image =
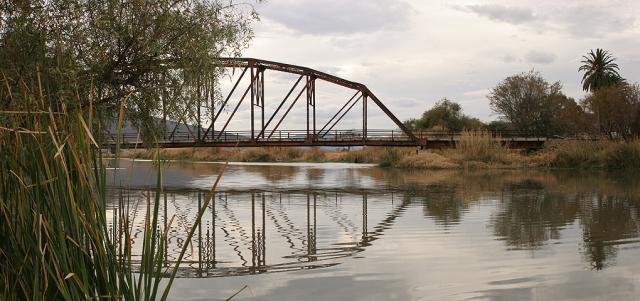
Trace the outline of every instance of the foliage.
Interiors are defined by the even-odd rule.
[[[165,249],[169,227],[161,229],[158,222],[162,175],[158,160],[158,181],[154,193],[148,191],[141,252],[134,262],[132,256],[130,216],[121,198],[118,213],[107,217],[106,173],[98,139],[92,135],[94,112],[62,100],[55,111],[46,106],[40,82],[30,84],[20,81],[23,90],[11,91],[4,80],[0,84],[6,95],[19,95],[24,102],[14,102],[13,110],[0,112],[0,226],[0,300],[166,300],[173,279],[204,211],[200,212],[174,266],[165,264]],[[65,95],[77,94],[72,87],[65,86],[70,92]],[[65,85],[58,88],[64,92]],[[211,199],[211,193],[204,207]]]
[[[497,132],[514,131],[515,129],[513,125],[509,122],[504,120],[494,120],[487,124],[487,129],[492,132]]]
[[[633,85],[625,83],[603,87],[587,96],[583,101],[583,105],[595,115],[597,126],[600,132],[613,138],[620,137],[627,139],[640,134],[640,87],[637,83]]]
[[[562,111],[562,107],[569,107],[568,103],[575,102],[562,94],[561,90],[562,86],[559,82],[549,84],[538,72],[532,71],[508,77],[491,90],[488,96],[492,110],[497,113],[501,114],[516,130],[539,136],[548,136],[555,133],[557,126],[553,122],[559,119],[556,114]]]
[[[593,141],[568,140],[566,141],[560,141],[550,145],[548,151],[554,155],[550,165],[555,167],[566,168],[585,168],[598,167],[600,160],[599,154],[608,146],[604,143]]]
[[[571,140],[567,141],[560,141],[550,146],[550,152],[554,155],[550,165],[555,167],[566,168],[590,168],[627,169],[635,169],[640,168],[640,141],[636,140],[615,142],[608,140],[588,141]]]
[[[583,56],[582,64],[579,68],[579,71],[583,71],[585,72],[582,78],[583,90],[586,91],[594,92],[604,87],[619,84],[625,80],[619,75],[619,68],[615,61],[616,59],[603,49],[597,48],[595,52],[592,49],[587,55]]]
[[[465,129],[470,129],[468,130],[484,128],[485,126],[479,119],[470,117],[463,114],[461,106],[457,103],[445,98],[436,103],[434,107],[424,112],[420,119],[412,119],[405,121],[405,125],[414,130],[427,130],[440,129],[453,132],[459,132]]]
[[[131,264],[131,251],[129,247],[118,248],[118,244],[110,234],[107,226],[105,190],[105,172],[96,148],[92,147],[93,139],[84,127],[82,117],[73,111],[60,114],[31,112],[26,117],[6,118],[0,138],[4,150],[0,153],[0,222],[0,230],[3,234],[0,242],[1,300],[82,300],[104,298],[113,299],[124,298],[128,300],[154,299],[159,288],[164,235],[149,227],[145,232],[145,245],[139,278],[135,276]],[[127,223],[123,221],[118,228],[123,237],[128,237]],[[147,224],[155,227],[155,221]]]
[[[594,131],[593,124],[593,116],[584,110],[584,108],[578,104],[575,100],[562,94],[558,94],[554,96],[553,102],[555,109],[552,122],[553,130],[554,135],[567,136],[578,136],[582,134],[590,134]]]
[[[13,91],[21,91],[20,83],[41,83],[46,94],[43,101],[53,105],[61,101],[80,102],[82,107],[88,106],[90,101],[107,120],[111,120],[121,105],[125,108],[128,118],[147,132],[152,130],[153,116],[161,116],[163,106],[171,119],[178,120],[183,114],[192,121],[198,102],[211,102],[216,92],[216,81],[221,75],[214,67],[219,56],[238,56],[253,36],[250,25],[257,17],[251,5],[224,0],[156,0],[142,1],[134,0],[112,1],[89,0],[28,1],[0,1],[0,63]],[[13,107],[24,100],[19,93],[10,98],[7,94],[0,94],[0,109]],[[68,91],[59,89],[70,84],[76,85],[77,95],[67,95]]]
[[[640,168],[640,141],[634,141],[632,142],[624,143],[620,143],[608,149],[605,154],[604,164],[610,169],[636,169]]]

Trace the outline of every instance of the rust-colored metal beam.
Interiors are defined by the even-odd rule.
[[[307,83],[300,91],[294,100],[280,119],[279,121],[271,132],[268,136],[267,139],[271,138],[273,134],[278,128],[281,124],[282,122],[291,110],[297,101],[298,101],[304,91],[305,92],[308,88],[308,81]]]
[[[235,83],[233,87],[220,107],[219,111],[216,113],[211,122],[211,124],[207,129],[204,134],[205,138],[209,132],[214,126],[214,124],[226,105],[242,79],[248,68],[249,67],[245,67],[237,81]]]
[[[404,133],[415,141],[417,142],[421,141],[414,135],[414,133],[410,130],[385,106],[369,89],[365,87],[366,90],[362,92],[364,93],[371,98],[382,111],[401,129]]]
[[[329,133],[337,124],[357,103],[361,98],[360,96],[359,98],[354,101],[348,109],[337,119],[335,121],[333,125],[329,127],[321,137],[325,137],[327,133]]]
[[[263,127],[262,131],[260,132],[258,136],[262,135],[263,139],[266,129],[282,107],[288,99],[300,82],[304,76],[305,75],[300,75],[296,82],[288,92],[282,101],[266,123]]]
[[[334,114],[326,124],[322,127],[318,133],[321,134],[330,123],[345,109],[358,94],[360,94],[360,91],[357,91],[338,111]],[[361,96],[362,98],[362,95],[356,100],[357,102]]]
[[[216,138],[217,139],[221,138],[220,137],[224,132],[235,114],[242,103],[249,91],[252,90],[253,81],[256,78],[252,78],[252,81],[245,91],[243,95],[225,124]],[[253,108],[253,104],[251,104],[252,106]],[[252,139],[253,141],[253,137],[252,135]],[[253,113],[252,116],[253,118]]]

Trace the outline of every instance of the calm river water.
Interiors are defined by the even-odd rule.
[[[562,171],[400,171],[355,164],[233,164],[228,167],[213,201],[208,206],[172,290],[173,300],[224,300],[246,286],[233,300],[640,300],[640,180],[636,175],[619,173]],[[171,163],[163,168],[164,193],[160,197],[161,226],[170,225],[167,263],[174,261],[196,216],[222,165],[214,163]],[[119,168],[110,170],[111,198],[108,215],[116,214],[120,197],[127,200],[134,222],[134,249],[138,250],[147,198],[153,199],[155,168],[151,162],[121,160]]]

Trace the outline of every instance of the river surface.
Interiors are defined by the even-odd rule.
[[[170,228],[166,263],[175,261],[199,211],[204,209],[202,222],[195,232],[172,290],[171,300],[224,300],[244,288],[233,300],[640,300],[640,181],[636,175],[625,173],[558,171],[409,171],[387,170],[367,165],[343,164],[229,164],[212,201],[204,208],[213,184],[223,165],[216,163],[173,163],[162,166],[164,191],[159,196],[161,229]],[[133,219],[133,250],[139,253],[142,228],[148,200],[153,200],[157,169],[151,162],[122,160],[108,175],[111,187],[107,216],[115,216],[125,202],[129,207],[128,216]]]

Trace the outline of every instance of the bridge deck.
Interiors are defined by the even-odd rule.
[[[198,135],[197,131],[191,132],[175,132],[171,134],[167,133],[167,137],[157,141],[158,147],[167,148],[216,147],[287,147],[310,146],[332,146],[336,147],[357,146],[383,146],[414,147],[419,146],[430,149],[453,148],[462,137],[458,134],[439,132],[415,132],[416,141],[409,137],[400,130],[369,130],[365,133],[357,130],[338,130],[313,134],[303,130],[282,130],[267,134],[259,135],[259,133],[248,131],[230,131],[210,133],[206,136]],[[541,148],[547,139],[539,137],[530,137],[509,133],[502,135],[494,135],[494,139],[511,148],[534,149]],[[120,142],[120,148],[140,148],[145,146],[144,141],[138,134],[121,134],[119,140],[113,135],[108,135],[105,147],[115,147],[116,143]]]

